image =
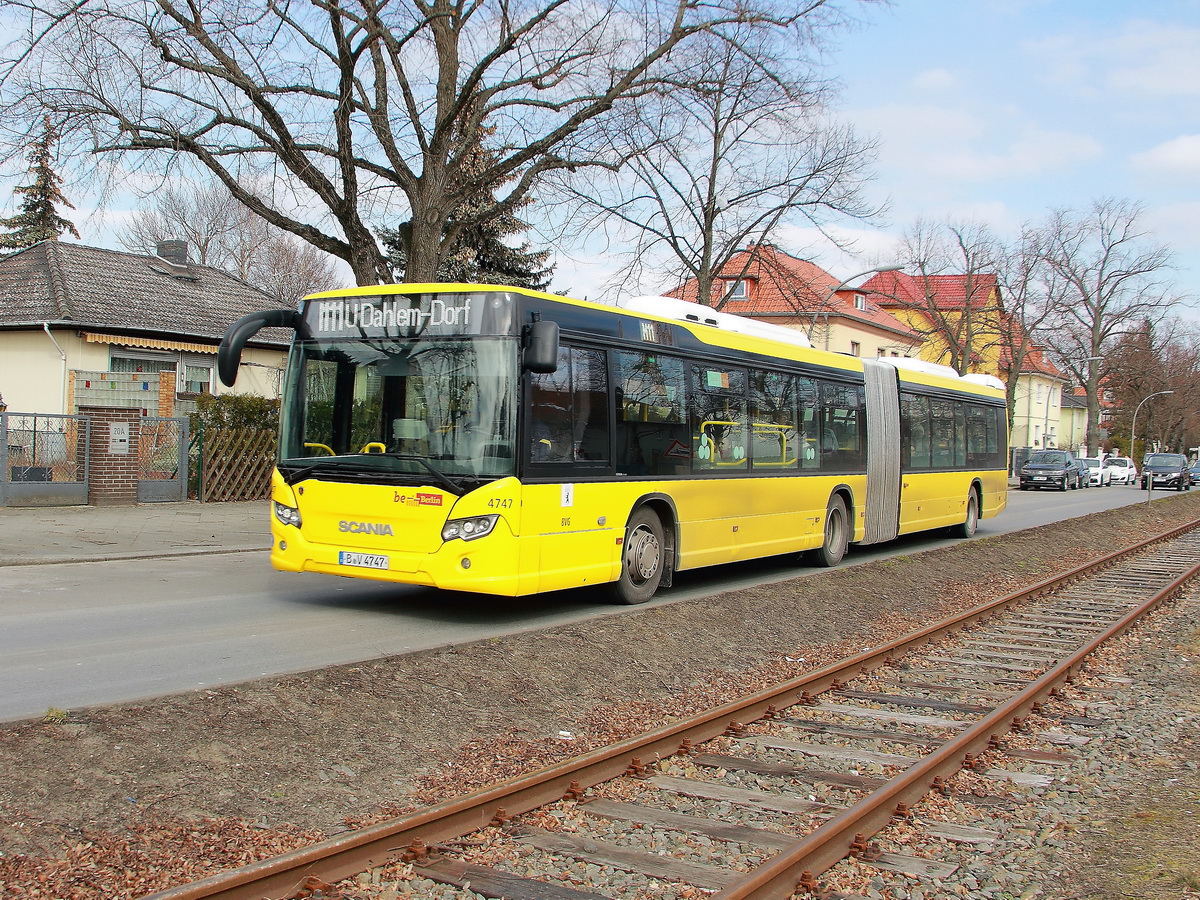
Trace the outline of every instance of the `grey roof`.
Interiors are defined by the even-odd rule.
[[[1061,407],[1078,408],[1087,409],[1087,401],[1086,397],[1076,395],[1067,389],[1064,388],[1061,399]]]
[[[294,307],[222,270],[197,264],[177,265],[155,255],[142,255],[46,240],[0,260],[0,329],[42,327],[42,323],[108,332],[148,334],[216,341],[233,320],[252,311]],[[285,343],[290,335],[280,328],[259,333],[256,342],[272,344]]]

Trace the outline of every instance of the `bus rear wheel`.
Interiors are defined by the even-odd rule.
[[[826,512],[823,545],[813,552],[818,566],[833,567],[840,563],[846,552],[849,540],[847,513],[844,501],[840,496],[835,495],[830,498]]]
[[[979,519],[979,500],[978,495],[973,488],[969,495],[966,508],[966,520],[951,529],[953,536],[963,538],[970,538],[976,533]]]
[[[662,522],[653,511],[643,508],[634,512],[627,524],[622,552],[621,576],[613,585],[612,591],[615,601],[630,605],[644,603],[654,595],[663,577],[665,561],[665,547]]]

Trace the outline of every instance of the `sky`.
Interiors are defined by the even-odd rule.
[[[986,223],[1003,238],[1014,238],[1023,223],[1039,223],[1055,208],[1086,210],[1096,199],[1117,198],[1145,205],[1143,224],[1157,242],[1174,248],[1177,270],[1172,274],[1180,291],[1200,300],[1200,0],[1148,0],[1142,3],[1108,0],[894,0],[889,4],[851,5],[857,25],[836,37],[826,72],[842,84],[838,116],[881,143],[876,175],[865,191],[871,202],[888,206],[884,220],[870,228],[854,223],[833,229],[841,240],[853,242],[853,252],[843,253],[812,230],[786,229],[774,241],[790,253],[812,260],[841,279],[890,260],[899,235],[918,218]],[[555,282],[574,284],[576,293],[599,289],[606,275],[604,259],[559,257]]]

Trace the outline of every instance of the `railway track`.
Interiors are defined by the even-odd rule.
[[[1055,701],[1095,650],[1176,593],[1200,572],[1200,522],[1193,523],[768,690],[520,778],[292,853],[152,895],[155,900],[356,896],[333,885],[372,868],[399,866],[469,896],[558,900],[635,897],[787,898],[800,889],[833,897],[828,874],[844,860],[935,882],[950,875],[961,853],[991,844],[997,835],[986,826],[995,798],[944,802],[958,773],[1013,788],[1045,789],[1097,721]],[[927,847],[956,847],[952,854],[914,856],[883,852],[873,839],[896,824],[919,831]],[[939,812],[914,819],[915,807],[929,796]]]

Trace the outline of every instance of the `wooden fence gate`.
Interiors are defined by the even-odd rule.
[[[200,441],[201,459],[198,498],[204,502],[221,502],[259,500],[268,498],[270,494],[270,480],[274,465],[276,445],[276,433],[272,430],[244,429],[203,430]]]

